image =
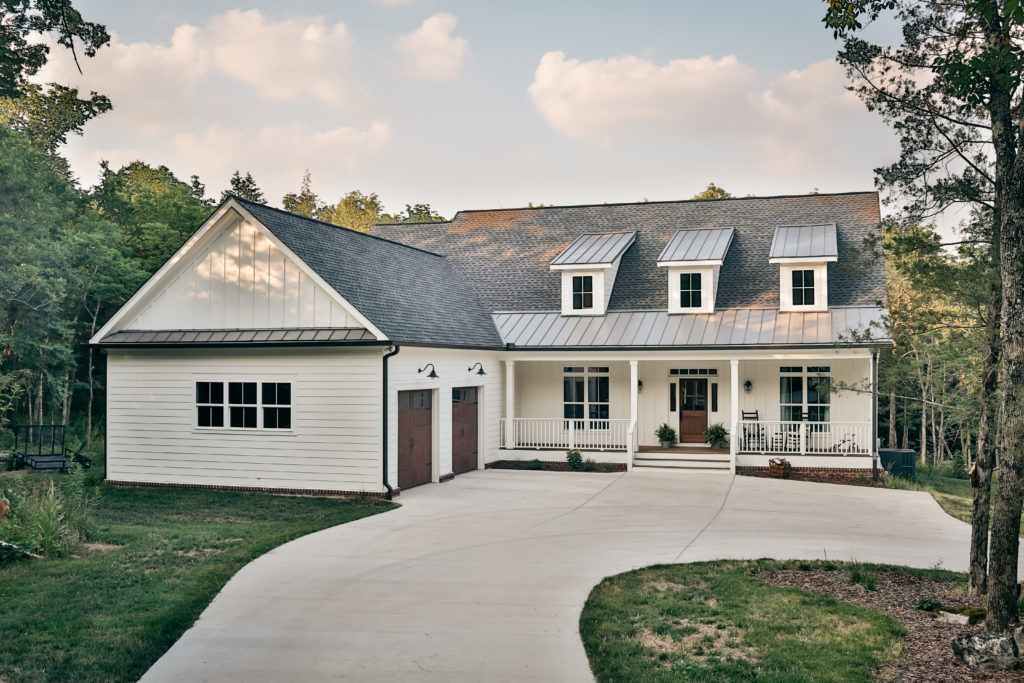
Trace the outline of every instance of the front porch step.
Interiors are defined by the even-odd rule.
[[[713,463],[705,464],[688,462],[675,465],[669,463],[647,464],[636,462],[634,464],[634,470],[646,472],[662,472],[666,473],[670,472],[674,473],[685,472],[730,472],[729,463]]]
[[[634,462],[645,461],[650,461],[669,462],[674,461],[689,462],[694,461],[723,462],[727,463],[731,460],[728,452],[722,453],[718,453],[711,451],[687,453],[671,452],[645,452],[641,451],[634,454]]]
[[[730,470],[730,459],[727,453],[723,456],[715,454],[692,454],[694,455],[638,453],[634,457],[633,464],[635,468],[641,468],[648,470],[678,471],[683,470]]]

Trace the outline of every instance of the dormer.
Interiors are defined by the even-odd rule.
[[[822,225],[780,226],[776,228],[769,256],[769,263],[780,265],[780,311],[828,311],[828,263],[838,261],[837,232],[835,223]]]
[[[602,315],[606,313],[612,290],[622,256],[635,240],[636,232],[617,232],[617,233],[581,235],[552,260],[550,270],[561,272],[561,308],[563,316]]]
[[[668,275],[668,314],[693,314],[714,312],[719,272],[727,253],[734,234],[732,227],[705,229],[686,229],[677,231],[669,241],[658,258],[657,266],[665,268]]]

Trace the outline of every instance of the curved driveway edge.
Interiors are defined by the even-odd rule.
[[[592,681],[578,630],[579,613],[592,587],[606,576],[652,564],[729,558],[834,559],[965,570],[968,556],[969,526],[946,515],[927,493],[740,477],[716,473],[669,473],[587,474],[488,470],[461,475],[451,482],[420,487],[401,494],[401,508],[299,538],[253,561],[232,578],[191,629],[149,670],[143,681],[366,680],[471,681]]]

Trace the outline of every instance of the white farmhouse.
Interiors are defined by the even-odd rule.
[[[861,242],[879,225],[878,195],[871,192],[460,212],[449,222],[376,226],[370,236],[237,199],[228,199],[91,341],[108,352],[107,415],[107,479],[113,482],[293,491],[386,494],[507,460],[559,460],[573,447],[586,458],[633,467],[724,469],[767,466],[769,458],[783,456],[796,468],[869,469],[876,450],[876,410],[873,392],[878,350],[891,344],[881,329],[886,303],[885,263],[866,255]],[[728,431],[727,449],[704,444],[703,429],[717,423]],[[664,423],[676,430],[678,445],[663,450],[654,431]]]

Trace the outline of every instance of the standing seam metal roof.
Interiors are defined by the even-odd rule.
[[[733,237],[734,228],[729,228],[679,230],[674,234],[657,259],[660,262],[701,261],[708,260],[724,260]]]
[[[636,236],[636,232],[619,232],[606,234],[585,234],[578,237],[567,247],[551,261],[551,265],[575,265],[612,264],[632,244]]]
[[[823,225],[783,226],[776,227],[769,255],[769,259],[780,258],[812,258],[816,257],[833,258],[838,258],[838,242],[836,224]]]

